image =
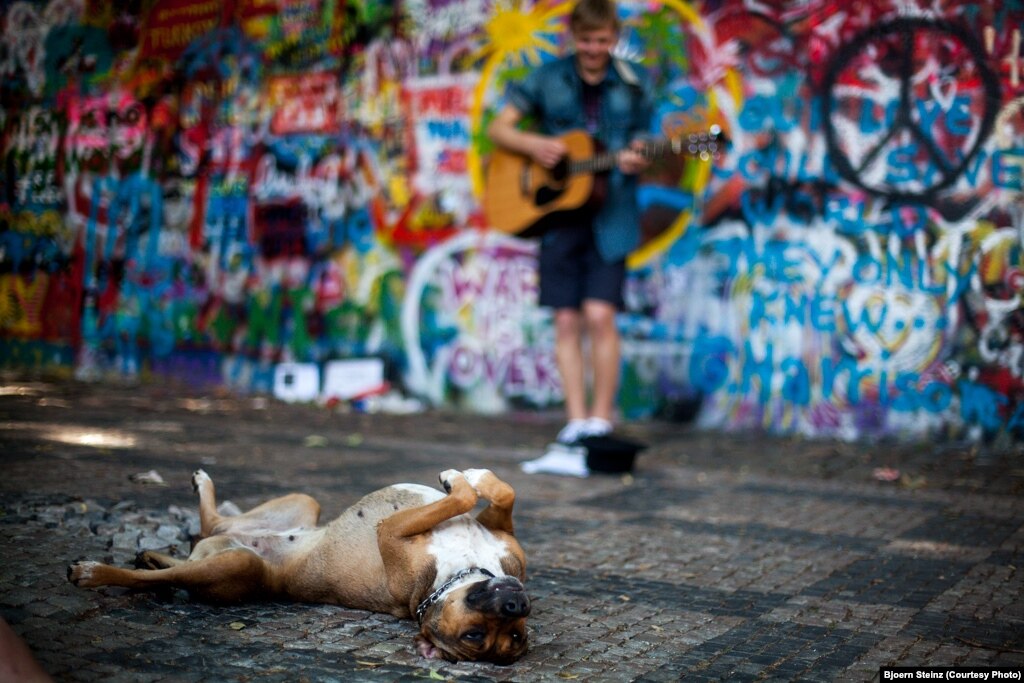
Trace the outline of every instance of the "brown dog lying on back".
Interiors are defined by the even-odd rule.
[[[527,652],[526,620],[531,605],[524,588],[526,557],[514,536],[511,516],[515,495],[513,489],[487,469],[447,470],[439,475],[447,495],[431,487],[399,483],[366,495],[327,526],[317,527],[321,506],[308,495],[292,494],[269,501],[237,517],[218,515],[213,482],[201,469],[191,479],[199,497],[201,537],[186,561],[146,550],[135,561],[139,569],[125,569],[88,561],[74,563],[68,568],[68,580],[80,587],[117,586],[148,590],[168,585],[186,590],[197,599],[215,602],[280,599],[333,604],[418,619],[420,630],[414,641],[423,657],[451,660],[481,660],[508,665]],[[480,497],[488,504],[475,518],[469,515]]]

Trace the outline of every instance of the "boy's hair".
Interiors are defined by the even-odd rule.
[[[570,16],[569,27],[572,32],[590,31],[610,27],[618,33],[620,26],[620,22],[614,0],[579,0],[574,7]]]

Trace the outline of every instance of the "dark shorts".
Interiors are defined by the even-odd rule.
[[[579,217],[569,214],[566,221],[560,221],[558,226],[549,229],[542,235],[539,258],[539,305],[548,307],[580,309],[584,299],[595,299],[610,303],[620,309],[623,303],[623,286],[625,278],[625,259],[609,263],[603,260],[598,251],[590,221],[585,217]]]

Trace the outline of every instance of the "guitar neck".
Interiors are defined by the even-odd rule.
[[[684,141],[677,138],[664,138],[659,140],[646,142],[640,152],[646,159],[653,160],[670,152],[677,153],[688,150],[695,153],[703,153],[714,150],[714,139],[704,138],[699,146],[699,152],[695,143],[695,138],[690,140],[690,150],[683,149]],[[600,173],[611,169],[617,164],[618,152],[605,151],[586,159],[571,160],[568,165],[568,173],[573,174],[589,174]]]
[[[603,152],[587,159],[572,160],[568,165],[568,172],[573,175],[580,174],[592,174],[607,171],[614,167],[617,161],[617,153],[613,152]]]

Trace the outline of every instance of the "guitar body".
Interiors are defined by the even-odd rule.
[[[616,164],[616,153],[597,150],[592,138],[583,130],[573,130],[560,136],[567,149],[567,154],[553,169],[546,169],[525,156],[499,148],[492,154],[489,165],[483,207],[490,226],[502,232],[522,236],[537,235],[551,223],[545,219],[557,212],[599,206],[604,200],[607,188],[607,172]],[[645,144],[639,151],[648,158],[668,152],[694,155],[707,162],[717,153],[722,136],[720,127],[714,125],[709,132],[692,133]]]
[[[595,152],[594,141],[583,131],[571,131],[559,137],[567,146],[567,156],[552,169],[546,169],[527,157],[498,148],[491,156],[487,176],[487,190],[484,197],[483,207],[490,226],[502,232],[522,236],[531,236],[542,229],[543,218],[554,212],[579,208],[590,200],[594,191],[594,174],[569,174],[568,167],[571,162],[592,157]]]

